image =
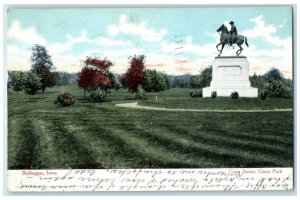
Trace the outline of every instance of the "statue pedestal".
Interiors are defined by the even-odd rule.
[[[257,88],[250,87],[249,74],[249,64],[245,56],[224,56],[222,57],[216,57],[212,65],[212,80],[209,87],[203,88],[203,97],[211,97],[211,92],[216,91],[218,96],[223,96],[228,97],[233,92],[238,92],[240,97],[258,97],[258,92]]]

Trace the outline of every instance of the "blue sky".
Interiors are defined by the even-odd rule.
[[[213,62],[214,58],[218,53],[215,47],[219,39],[216,29],[223,23],[229,27],[228,21],[234,21],[240,34],[247,36],[250,47],[246,47],[242,55],[247,56],[250,66],[250,74],[256,73],[261,74],[266,72],[272,67],[278,67],[286,77],[292,78],[292,10],[288,7],[198,7],[196,8],[103,8],[35,9],[9,9],[7,20],[7,62],[9,70],[30,70],[30,48],[35,44],[41,44],[46,46],[57,70],[75,72],[82,68],[82,60],[87,56],[96,56],[102,58],[106,57],[114,63],[112,70],[117,73],[124,73],[128,67],[128,57],[137,54],[145,54],[147,67],[165,72],[169,74],[182,74],[187,73],[196,74]],[[223,55],[234,55],[237,49],[225,47]]]

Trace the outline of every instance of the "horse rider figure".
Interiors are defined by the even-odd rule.
[[[230,24],[231,25],[231,29],[229,33],[229,35],[228,42],[231,47],[233,43],[235,38],[237,35],[237,31],[236,26],[235,26],[233,21],[230,21],[229,25]]]

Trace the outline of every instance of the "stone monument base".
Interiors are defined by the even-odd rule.
[[[238,92],[240,97],[258,97],[258,92],[257,88],[251,87],[249,79],[249,64],[245,56],[226,56],[222,57],[216,57],[212,65],[212,80],[209,87],[203,88],[203,97],[211,97],[211,92],[216,91],[218,96],[229,97],[232,92]]]
[[[211,97],[211,93],[214,91],[218,92],[217,93],[217,96],[225,97],[229,97],[230,96],[232,92],[238,92],[240,98],[241,97],[248,97],[253,98],[257,97],[258,92],[257,88],[251,88],[253,87],[247,88],[243,88],[245,89],[239,88],[221,88],[205,87],[207,88],[203,88],[203,97]]]

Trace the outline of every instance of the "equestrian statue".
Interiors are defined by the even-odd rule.
[[[237,29],[232,20],[229,24],[231,25],[231,28],[230,33],[227,28],[223,23],[220,28],[217,29],[218,34],[219,33],[221,32],[220,37],[220,43],[217,45],[216,46],[217,50],[220,52],[218,56],[220,56],[222,53],[225,44],[228,44],[230,46],[234,45],[232,44],[237,44],[239,48],[236,52],[236,54],[238,57],[243,50],[242,45],[244,42],[245,41],[246,46],[249,47],[247,40],[247,37],[240,35],[237,34]],[[222,45],[221,49],[220,51],[218,47],[221,45]]]

